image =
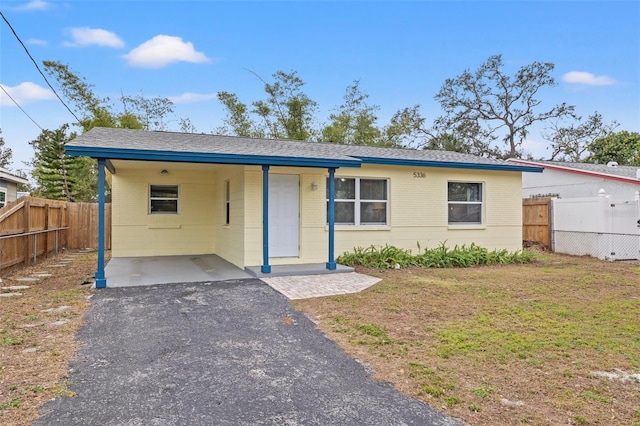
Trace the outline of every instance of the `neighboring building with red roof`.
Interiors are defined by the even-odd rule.
[[[568,162],[540,161],[533,161],[517,159],[510,159],[513,163],[530,166],[544,167],[543,173],[523,173],[522,180],[522,198],[547,195],[561,198],[596,197],[603,188],[608,196],[619,199],[633,199],[636,191],[640,191],[640,168],[632,166],[621,166],[613,162],[606,164],[572,163]]]

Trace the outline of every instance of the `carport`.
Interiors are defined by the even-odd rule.
[[[114,164],[116,160],[167,163],[218,164],[252,166],[260,166],[262,171],[262,262],[258,272],[263,275],[272,274],[269,252],[269,175],[270,167],[322,168],[328,172],[327,235],[327,246],[326,261],[322,268],[331,271],[336,270],[338,266],[335,261],[334,246],[335,222],[334,218],[335,202],[335,189],[334,178],[336,169],[340,167],[360,167],[362,161],[353,157],[337,153],[329,154],[311,149],[311,144],[293,148],[290,144],[273,141],[267,146],[247,138],[236,138],[214,137],[210,135],[178,134],[163,132],[147,132],[138,130],[94,128],[65,145],[67,155],[86,156],[96,159],[98,164],[98,202],[99,206],[98,223],[98,259],[95,277],[96,288],[103,288],[107,286],[107,276],[105,272],[104,234],[105,178],[105,169],[115,176],[118,172]]]
[[[105,268],[105,276],[109,281],[109,287],[132,287],[174,283],[224,281],[251,278],[320,275],[330,273],[347,273],[354,272],[353,268],[338,264],[335,269],[327,269],[325,264],[273,265],[270,273],[262,273],[259,266],[253,267],[248,267],[243,270],[214,254],[207,255],[161,256],[112,258]]]

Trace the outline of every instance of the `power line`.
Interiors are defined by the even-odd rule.
[[[16,38],[21,45],[24,49],[26,53],[33,63],[38,71],[52,91],[69,112],[71,113],[78,123],[81,121],[63,100],[56,91],[50,83],[45,75],[42,71],[37,63],[30,53],[26,46],[19,37],[16,32],[3,13],[0,10],[0,15],[9,27]]]
[[[44,129],[26,112],[18,103],[8,92],[4,87],[5,86],[0,85],[0,89],[8,96],[21,111],[42,131],[44,131]]]

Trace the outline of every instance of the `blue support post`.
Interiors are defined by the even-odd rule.
[[[331,270],[335,270],[337,267],[334,257],[334,238],[335,206],[335,168],[329,168],[329,180],[328,178],[329,192],[328,217],[328,261],[326,264],[326,269]]]
[[[263,263],[261,267],[261,273],[271,273],[271,267],[269,264],[269,223],[268,219],[269,209],[268,207],[269,201],[268,197],[269,189],[268,179],[269,165],[262,165],[263,177]]]
[[[105,263],[104,265],[105,235],[105,159],[98,159],[98,239],[98,255],[97,270],[95,274],[95,288],[105,288],[107,284],[104,271]]]

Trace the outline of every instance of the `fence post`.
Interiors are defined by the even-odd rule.
[[[63,215],[64,219],[64,223],[63,227],[67,227],[63,231],[62,243],[62,247],[69,248],[70,244],[69,242],[70,228],[69,230],[70,224],[70,220],[69,216],[70,214],[69,207],[70,203],[68,201],[64,206],[64,213]]]
[[[47,231],[49,228],[49,221],[50,207],[49,203],[46,203],[44,209],[44,230]],[[45,258],[49,257],[48,256],[49,244],[48,245],[49,233],[45,232],[44,235],[43,249],[44,251],[43,253]]]
[[[25,233],[29,234],[30,230],[30,201],[26,199],[24,206],[23,205],[24,210],[23,217]],[[30,257],[29,252],[30,245],[29,244],[29,235],[25,235],[24,252],[24,265],[28,267]]]

